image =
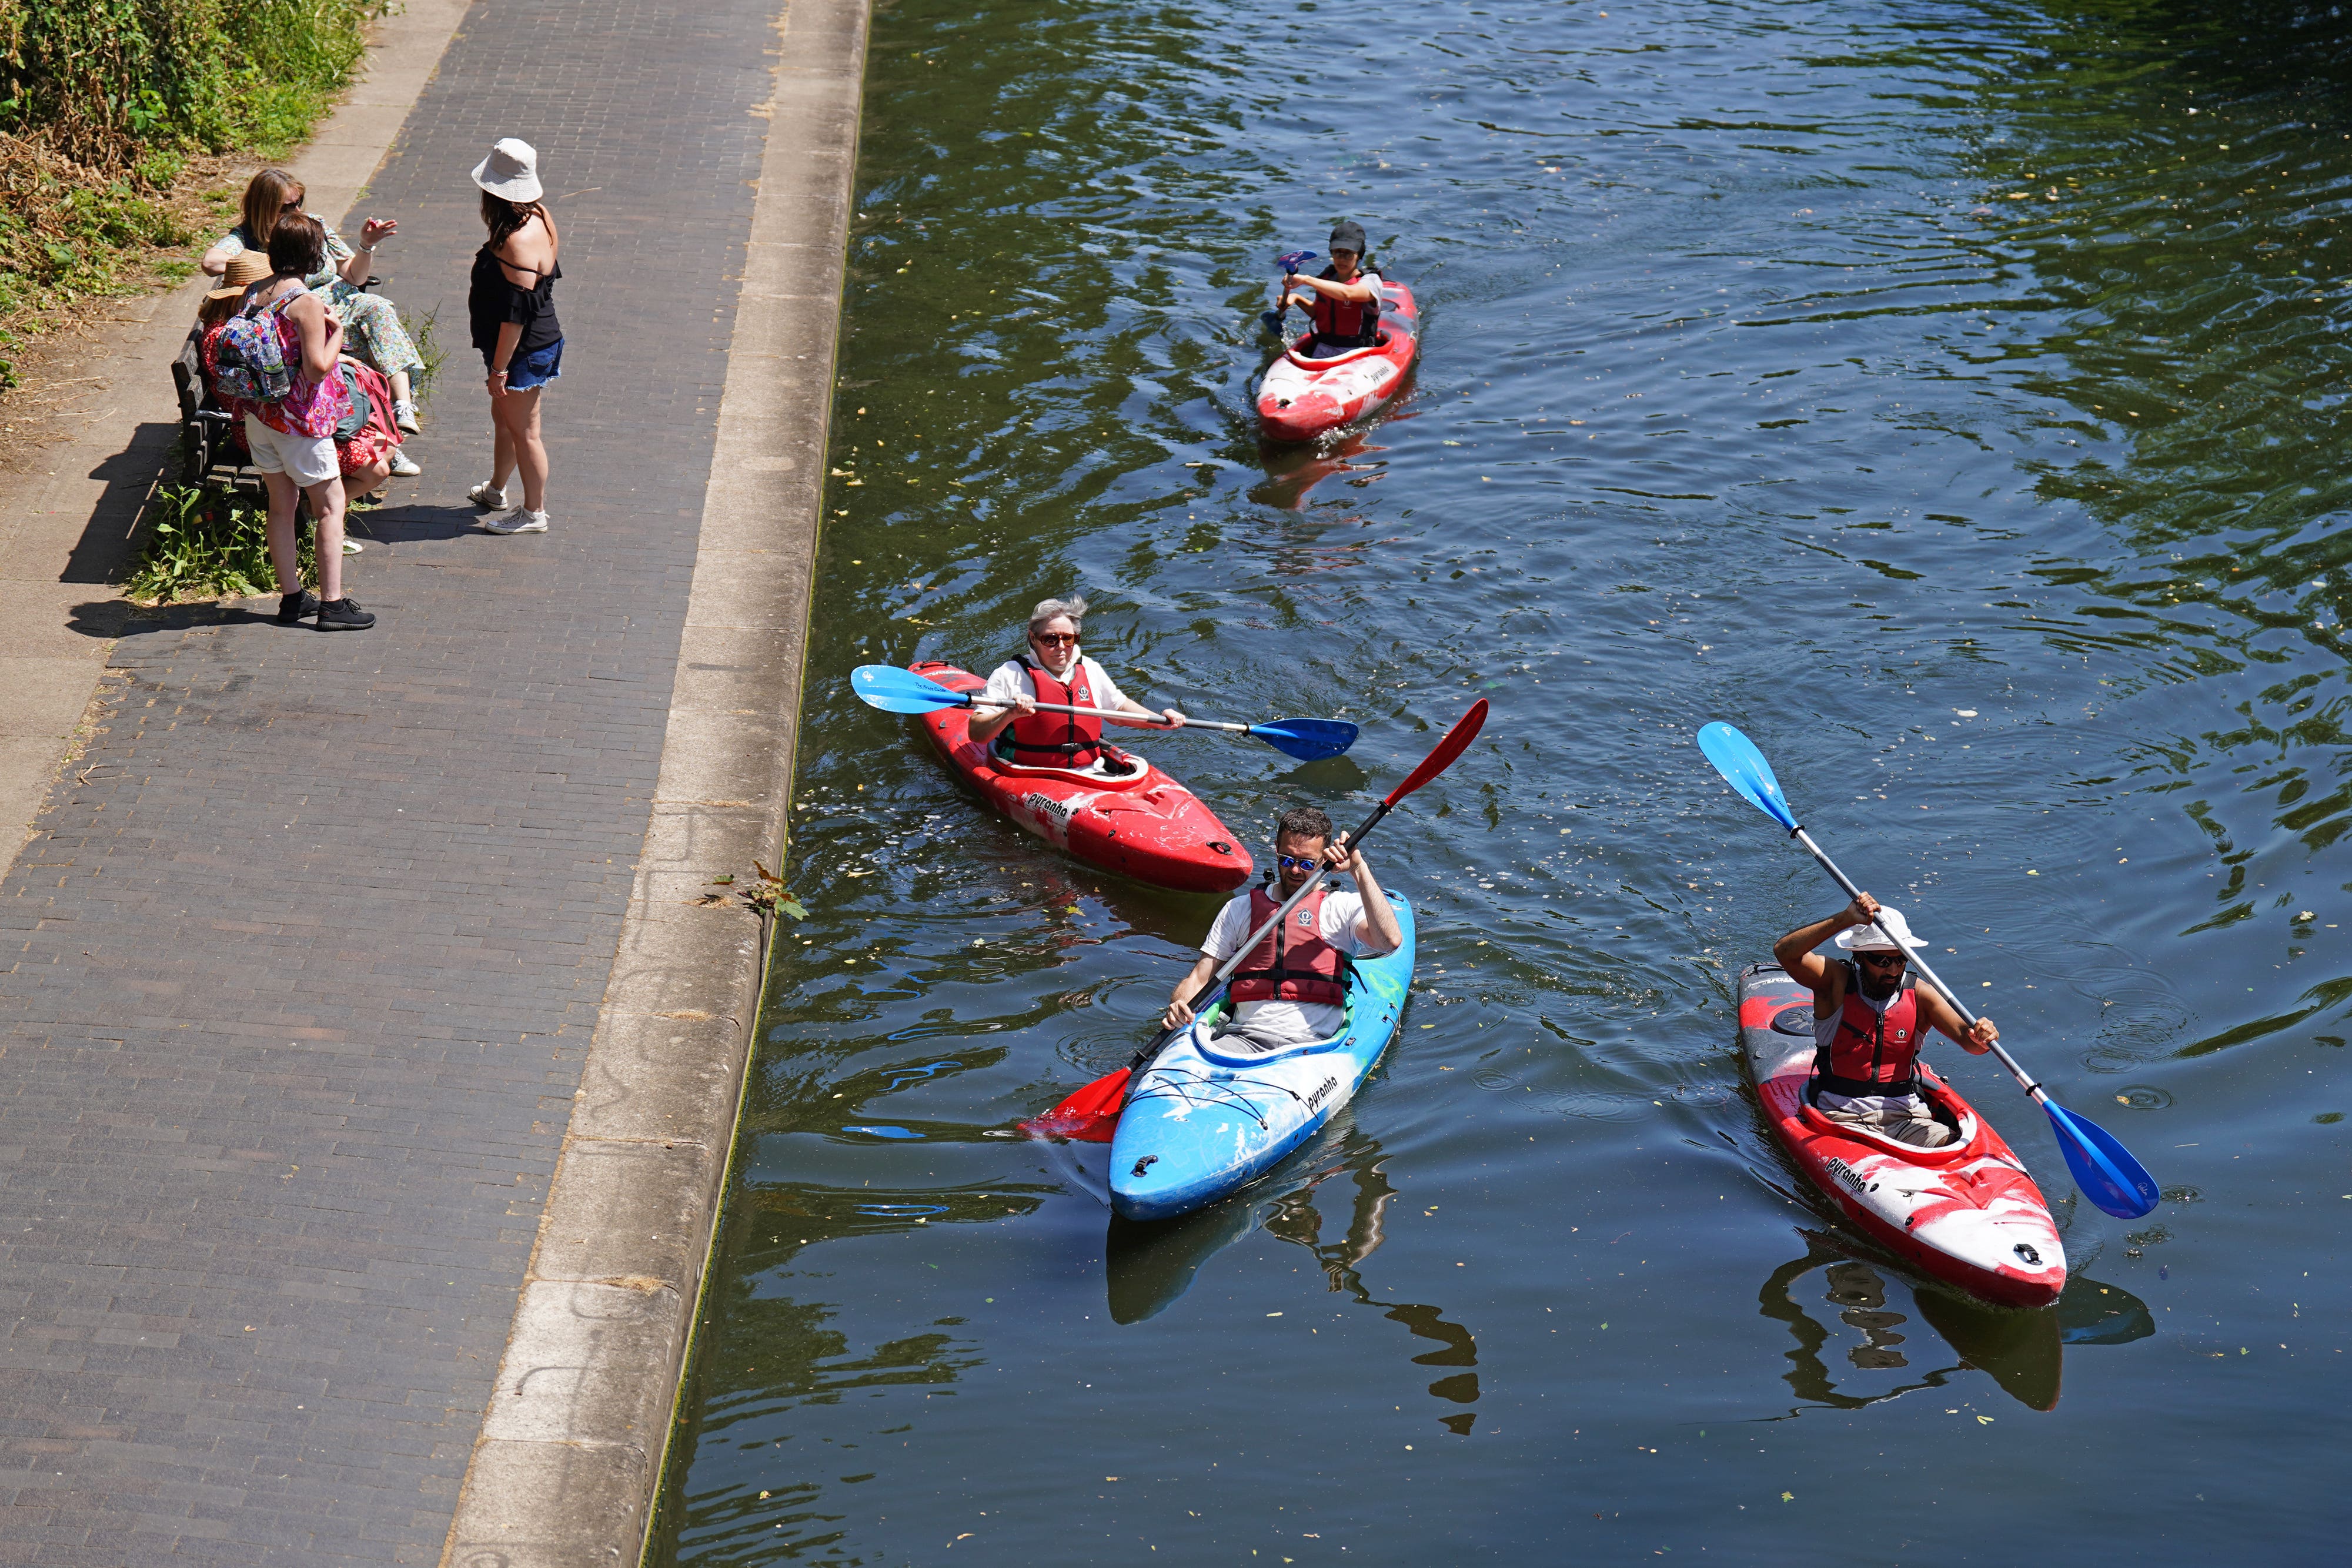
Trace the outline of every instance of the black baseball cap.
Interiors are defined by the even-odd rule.
[[[1360,225],[1351,220],[1341,220],[1331,232],[1328,244],[1331,249],[1346,249],[1360,256],[1366,253],[1367,244],[1365,232]]]

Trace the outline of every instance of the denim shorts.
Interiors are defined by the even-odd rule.
[[[511,392],[533,390],[559,378],[563,340],[560,336],[555,341],[540,350],[514,356],[509,362],[507,387]]]

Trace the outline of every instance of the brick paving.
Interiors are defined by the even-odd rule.
[[[657,769],[762,139],[780,7],[755,0],[480,0],[362,209],[402,221],[379,266],[405,308],[435,310],[448,363],[413,450],[428,470],[366,521],[373,538],[347,580],[382,621],[373,632],[331,636],[213,610],[152,618],[118,647],[108,721],[47,805],[37,837],[0,887],[0,1564],[436,1563],[499,1359],[619,933]],[[488,406],[464,325],[467,266],[482,235],[467,171],[501,133],[537,143],[564,239],[565,375],[548,396],[553,533],[506,539],[478,533],[462,491],[488,473]]]

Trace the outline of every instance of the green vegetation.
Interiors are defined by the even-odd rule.
[[[386,10],[386,0],[0,0],[0,386],[13,382],[10,348],[78,298],[136,287],[156,248],[184,248],[198,237],[189,225],[201,207],[190,187],[204,183],[192,160],[241,152],[271,158],[302,139],[363,55],[367,21]]]
[[[144,547],[140,562],[122,589],[126,598],[167,603],[182,598],[252,597],[276,591],[277,577],[268,559],[265,510],[236,503],[239,498],[217,489],[168,486],[158,491],[149,509]],[[307,528],[301,539],[301,560],[306,580],[314,580],[312,539]]]

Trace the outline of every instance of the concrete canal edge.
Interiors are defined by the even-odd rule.
[[[555,1568],[638,1562],[644,1555],[719,1211],[757,1022],[765,954],[761,921],[736,899],[705,906],[711,877],[731,872],[745,886],[755,860],[776,865],[786,835],[853,195],[870,0],[793,0],[780,24],[776,77],[656,798],[600,1016],[501,1363],[441,1560],[446,1568]]]

